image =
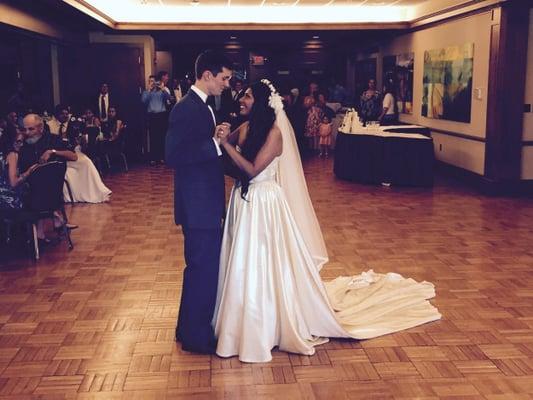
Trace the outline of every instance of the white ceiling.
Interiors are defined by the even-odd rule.
[[[331,24],[399,23],[406,23],[413,20],[439,11],[473,2],[464,0],[62,0],[101,21],[117,28],[124,28],[128,25],[142,25],[146,28],[164,24],[214,24],[221,25],[242,24],[298,24],[302,25]],[[479,0],[478,3],[485,3],[492,0]]]

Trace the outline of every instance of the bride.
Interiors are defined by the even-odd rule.
[[[340,277],[330,282],[323,283],[318,272],[328,259],[320,228],[310,200],[292,128],[283,109],[282,99],[269,81],[263,80],[250,86],[241,99],[241,114],[249,116],[249,121],[230,134],[226,131],[219,135],[220,142],[235,165],[239,168],[241,177],[232,190],[227,213],[221,253],[217,300],[213,322],[218,342],[216,353],[223,357],[238,356],[242,362],[267,362],[272,359],[271,350],[277,346],[280,350],[307,355],[314,355],[314,347],[327,342],[329,337],[364,339],[382,335],[440,319],[440,314],[427,300],[435,296],[433,284],[426,282],[420,283],[393,273],[379,274],[369,271],[353,277]]]

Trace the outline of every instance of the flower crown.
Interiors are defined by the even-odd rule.
[[[261,79],[261,82],[269,88],[271,93],[269,97],[269,106],[274,110],[276,114],[280,111],[283,110],[283,104],[281,96],[279,94],[271,82],[267,79]]]

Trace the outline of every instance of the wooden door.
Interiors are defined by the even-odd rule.
[[[79,110],[87,106],[96,107],[100,85],[104,82],[108,84],[111,102],[118,108],[119,116],[127,125],[127,154],[133,159],[139,159],[143,151],[144,126],[143,109],[140,99],[141,91],[144,86],[143,52],[141,48],[114,44],[92,44],[86,47],[70,48],[64,49],[63,64],[61,75],[62,98],[66,102]]]

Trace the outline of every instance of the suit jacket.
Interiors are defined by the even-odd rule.
[[[224,215],[225,202],[224,198],[225,192],[222,162],[216,151],[216,147],[212,139],[215,127],[211,112],[208,107],[194,91],[190,90],[173,108],[170,114],[165,149],[167,165],[175,169],[174,194],[174,201],[175,223],[187,228],[200,229],[212,229],[221,227],[221,220]]]

